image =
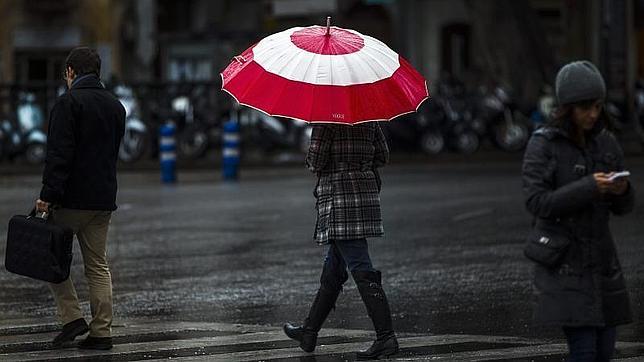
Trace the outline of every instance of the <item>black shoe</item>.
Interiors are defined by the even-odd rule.
[[[303,327],[298,327],[288,323],[284,325],[283,329],[286,335],[290,338],[299,342],[300,342],[299,347],[306,352],[313,352],[316,346],[317,338],[318,333],[311,330],[307,330]]]
[[[61,348],[66,344],[73,341],[76,337],[84,334],[88,332],[89,328],[86,322],[83,318],[77,319],[64,325],[62,331],[56,336],[52,342],[52,348]]]
[[[378,359],[382,357],[388,357],[399,352],[399,346],[392,325],[391,314],[387,298],[381,284],[381,273],[378,271],[356,271],[352,273],[363,301],[376,331],[377,339],[368,350],[357,353],[357,358],[361,360],[370,359]]]
[[[108,350],[113,348],[112,339],[111,337],[98,337],[88,336],[87,338],[79,343],[78,346],[81,349],[104,350]]]
[[[360,351],[356,354],[358,360],[371,360],[376,359],[387,358],[399,352],[399,346],[396,338],[394,334],[390,336],[382,339],[378,339],[374,342],[370,348],[365,351]]]

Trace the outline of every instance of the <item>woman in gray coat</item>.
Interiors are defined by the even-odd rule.
[[[534,281],[536,297],[535,319],[541,323],[562,327],[568,342],[571,361],[607,361],[613,353],[616,337],[616,326],[631,322],[631,314],[628,294],[609,225],[610,214],[621,215],[631,212],[634,202],[634,191],[627,177],[611,180],[613,173],[623,170],[623,153],[615,137],[606,127],[608,121],[603,106],[606,91],[602,76],[594,65],[587,61],[577,61],[564,66],[556,76],[556,93],[558,108],[549,124],[535,131],[525,153],[523,165],[523,186],[527,209],[535,216],[535,229],[558,230],[552,238],[567,238],[571,241],[560,262],[552,267],[536,263]]]
[[[388,302],[381,283],[381,272],[373,268],[368,251],[366,238],[382,236],[383,230],[379,199],[380,181],[377,169],[388,162],[389,152],[383,133],[378,123],[370,122],[352,126],[329,124],[314,125],[309,152],[306,158],[307,167],[319,177],[315,190],[317,217],[314,239],[319,244],[328,245],[328,252],[324,262],[318,293],[302,326],[284,325],[284,331],[289,337],[299,342],[304,351],[311,352],[315,349],[318,332],[329,313],[333,308],[344,283],[348,280],[347,267],[351,273],[377,333],[377,339],[370,348],[357,354],[358,359],[372,359],[397,353],[399,348],[392,326],[391,315]]]

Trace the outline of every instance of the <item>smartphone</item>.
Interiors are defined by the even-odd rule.
[[[613,181],[623,177],[631,176],[629,171],[621,171],[623,172],[618,172],[614,174],[610,177],[608,179],[609,181]]]

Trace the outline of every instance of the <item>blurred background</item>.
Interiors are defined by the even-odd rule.
[[[643,153],[644,91],[644,0],[263,0],[28,0],[0,0],[0,164],[13,165],[40,164],[44,159],[48,113],[58,95],[65,91],[62,75],[65,59],[71,49],[82,44],[97,49],[102,59],[102,79],[128,109],[127,132],[119,155],[124,164],[137,165],[152,164],[158,157],[158,127],[169,120],[177,125],[177,152],[184,165],[217,162],[221,156],[221,124],[234,117],[242,126],[242,159],[246,162],[301,162],[301,153],[307,148],[310,128],[305,124],[269,117],[249,109],[235,110],[232,99],[221,90],[219,73],[234,57],[266,35],[295,26],[322,25],[329,14],[336,26],[351,28],[380,39],[409,60],[429,81],[431,97],[417,112],[385,125],[393,153],[413,158],[444,153],[507,152],[521,154],[531,131],[546,119],[554,103],[552,84],[558,67],[572,60],[588,59],[597,64],[607,81],[608,106],[625,149],[631,154]]]

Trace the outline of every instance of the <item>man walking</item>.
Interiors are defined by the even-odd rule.
[[[92,319],[88,326],[82,314],[76,292],[71,278],[59,284],[50,284],[63,327],[62,331],[53,341],[54,347],[61,347],[89,331],[89,336],[79,344],[79,348],[94,349],[111,349],[112,297],[112,282],[106,254],[106,242],[111,213],[117,208],[115,203],[117,190],[116,165],[120,143],[124,133],[125,110],[118,100],[104,88],[99,78],[101,61],[96,51],[85,47],[72,49],[66,60],[64,76],[69,90],[57,100],[50,114],[46,163],[43,178],[43,186],[36,206],[37,212],[51,212],[53,222],[72,228],[80,244],[88,284]]]

